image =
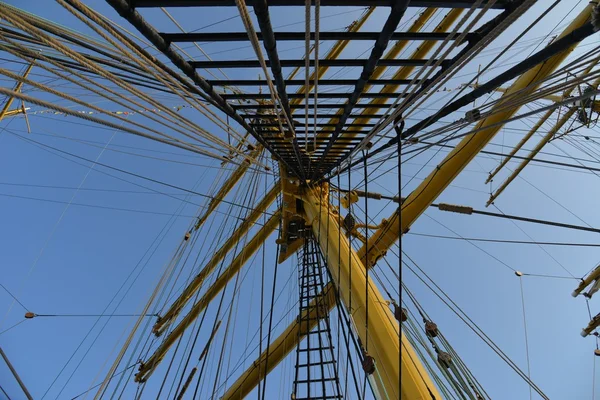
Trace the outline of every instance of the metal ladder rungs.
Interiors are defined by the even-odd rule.
[[[332,364],[335,362],[331,360],[329,361],[325,361],[314,363],[309,363],[299,364],[298,367],[307,367],[323,365]]]
[[[324,307],[325,297],[321,295],[328,280],[323,257],[314,237],[307,235],[303,249],[298,254],[299,267],[301,268],[298,272],[300,315],[303,316],[297,319],[299,335],[304,336],[305,340],[299,341],[296,350],[296,377],[294,381],[293,393],[307,397],[299,397],[295,400],[315,400],[344,399],[341,395],[340,380],[338,376],[328,316],[328,312]],[[309,329],[309,325],[314,325],[313,329]]]
[[[334,378],[321,378],[310,380],[298,380],[295,382],[300,383],[319,383],[333,381],[337,381],[338,378],[336,377],[332,377]]]
[[[298,349],[298,351],[303,352],[317,351],[333,349],[335,348],[333,345],[329,347],[318,347],[307,349],[308,348]]]

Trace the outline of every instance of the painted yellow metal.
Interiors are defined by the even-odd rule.
[[[490,111],[491,116],[478,122],[475,128],[477,133],[465,137],[457,145],[429,175],[405,200],[401,206],[401,232],[406,232],[424,211],[445,189],[470,162],[485,145],[489,143],[502,126],[502,123],[514,115],[520,106],[512,106],[499,100]],[[543,63],[534,67],[519,77],[502,97],[511,96],[517,91],[524,96],[536,89],[543,80],[559,66],[578,44],[574,44],[568,50],[554,56]],[[566,27],[559,37],[564,37],[574,30],[582,26],[589,21],[594,4],[590,4]]]
[[[464,10],[461,9],[453,9],[443,18],[433,31],[434,33],[447,32],[460,16]],[[432,16],[436,10],[435,8],[427,8],[415,21],[408,32],[418,32]],[[422,59],[426,58],[429,52],[433,49],[437,42],[433,41],[425,41],[411,54],[410,59]],[[365,115],[374,114],[382,108],[386,106],[387,98],[374,98],[369,103],[370,107],[363,110],[361,114]],[[397,57],[404,48],[410,42],[402,40],[397,42],[392,48],[384,57],[392,59]],[[415,66],[406,66],[398,69],[391,79],[408,79],[415,69]],[[386,85],[378,92],[384,94],[397,93],[399,85]],[[350,126],[343,134],[343,138],[353,138],[356,134],[352,131],[357,131],[361,128]],[[382,75],[386,69],[385,67],[377,67],[371,79],[376,79]],[[372,118],[369,117],[360,117],[352,122],[358,124],[367,124]],[[345,150],[341,147],[336,149],[331,150],[328,157],[335,157]],[[337,119],[333,118],[329,123],[335,123]],[[368,90],[369,86],[364,89]]]
[[[395,399],[400,397],[400,388],[401,384],[411,399],[431,398],[430,392],[437,393],[435,385],[428,378],[427,372],[421,367],[419,373],[423,378],[414,380],[414,374],[403,377],[402,384],[400,380],[400,330],[397,322],[372,279],[367,284],[365,267],[356,253],[351,249],[347,240],[339,240],[344,236],[338,224],[339,215],[336,209],[330,206],[328,198],[328,184],[323,184],[313,188],[309,188],[303,196],[306,217],[325,257],[330,274],[338,290],[339,297],[346,307],[352,306],[351,313],[355,329],[368,353],[375,358],[377,367],[375,373],[377,390],[386,398]],[[402,358],[408,372],[421,363],[413,363],[407,360],[408,356]],[[410,345],[404,344],[403,349]]]
[[[214,283],[210,286],[197,303],[194,304],[190,311],[165,339],[151,357],[145,362],[140,365],[139,371],[134,378],[138,382],[142,382],[146,380],[164,357],[170,348],[175,342],[194,321],[198,316],[210,303],[226,286],[229,281],[238,273],[243,266],[254,254],[279,225],[281,215],[279,211],[272,215],[258,232],[248,242],[230,264],[219,276]]]
[[[278,243],[280,246],[278,258],[278,263],[282,263],[303,245],[304,239],[295,233],[290,232],[290,224],[295,222],[296,226],[303,224],[303,220],[299,215],[296,198],[299,185],[299,179],[290,177],[284,165],[280,164],[280,183],[281,187],[282,215],[282,229]]]
[[[403,202],[400,208],[400,214],[397,209],[384,225],[372,235],[367,242],[358,252],[360,259],[370,268],[410,227],[426,209],[445,189],[496,134],[502,128],[502,122],[510,118],[516,113],[520,106],[510,106],[507,101],[499,101],[491,109],[490,116],[478,122],[475,128],[477,133],[465,136],[458,144],[428,176]],[[545,62],[531,69],[519,77],[502,96],[510,99],[514,98],[515,93],[519,92],[519,96],[525,96],[535,90],[543,80],[557,68],[578,44],[574,44],[568,50],[554,56]],[[594,4],[590,4],[577,16],[561,34],[559,38],[564,37],[574,30],[582,26],[589,21]]]
[[[264,376],[264,365],[266,352],[269,351],[269,371],[282,361],[296,346],[298,342],[297,335],[290,335],[289,332],[294,329],[295,323],[287,328],[258,359],[254,361],[251,367],[243,373],[240,377],[229,389],[223,399],[241,399],[253,389]],[[436,32],[447,31],[461,14],[463,10],[451,10],[444,18],[436,28]],[[415,32],[419,31],[434,14],[437,8],[428,8],[419,16],[408,31]],[[436,43],[431,41],[426,41],[416,49],[411,58],[421,58],[427,55]],[[406,41],[398,41],[383,58],[396,58],[408,43]],[[401,67],[392,79],[406,79],[414,69],[410,67]],[[404,346],[405,340],[402,340],[402,351],[406,351],[406,358],[413,360],[419,360],[410,345]],[[375,99],[371,102],[374,107],[364,111],[364,114],[375,112],[382,107],[384,102]],[[377,79],[385,72],[385,68],[377,67],[371,79]],[[408,387],[402,389],[402,398],[411,399],[418,399],[418,397],[408,397],[404,390],[409,391]],[[408,366],[402,365],[402,376],[409,376]],[[330,293],[333,288],[332,284],[328,284],[323,293]],[[397,90],[398,86],[389,85],[391,92]],[[325,140],[328,135],[319,135],[319,140]],[[338,118],[334,118],[328,123],[335,123]],[[330,311],[336,303],[330,302]],[[424,372],[421,376],[428,376]],[[285,346],[281,344],[285,341]]]
[[[366,296],[366,277],[364,273],[364,265],[360,262],[356,253],[350,249],[346,240],[339,241],[339,237],[342,233],[338,224],[339,215],[336,209],[330,206],[327,197],[320,194],[327,192],[325,184],[322,191],[309,191],[303,197],[307,220],[311,225],[314,235],[320,239],[320,246],[326,255],[329,269],[333,276],[333,282],[340,282],[340,298],[346,305],[352,295],[352,318],[362,343],[367,344],[367,351],[376,359],[377,389],[386,399],[428,400],[432,398],[441,399],[436,387],[421,364],[417,355],[411,345],[404,337],[400,338],[399,327],[384,299],[372,281],[369,281],[369,297]],[[222,399],[227,400],[235,400],[242,399],[252,391],[260,380],[283,360],[298,344],[298,324],[296,319],[252,364],[227,391]],[[329,283],[322,293],[328,300],[324,303],[330,311],[335,305],[335,289],[333,283]],[[369,333],[367,338],[366,328],[367,318],[366,307],[367,301],[369,305],[368,321]],[[402,364],[400,364],[400,351],[402,356]],[[268,364],[265,357],[268,352]],[[316,326],[317,320],[311,322]]]
[[[535,133],[552,114],[553,114],[554,110],[548,110],[541,118],[519,142],[513,149],[489,175],[485,183],[489,183],[493,178],[523,146]],[[600,58],[591,61],[584,71],[581,72],[580,77],[585,79],[585,77],[597,64]],[[574,87],[566,90],[562,96],[553,96],[553,98],[546,98],[554,101],[559,102],[570,96],[574,89]],[[502,89],[503,92],[506,92],[506,89]]]
[[[572,297],[576,297],[588,286],[593,282],[595,282],[590,292],[586,294],[588,298],[597,291],[598,283],[600,279],[600,266],[597,266],[594,270],[587,275],[584,279],[582,279],[577,288],[572,292]]]
[[[14,100],[14,96],[9,96],[4,106],[0,112],[0,121],[9,113],[9,109],[12,104]],[[23,78],[27,78],[32,69],[34,65],[32,62],[27,68],[22,76]],[[14,92],[19,92],[23,85],[24,81],[20,81],[15,85]],[[17,110],[14,110],[10,112],[15,114],[12,115],[18,114]],[[23,109],[21,112],[25,111]]]
[[[264,376],[270,372],[292,351],[296,348],[299,339],[301,340],[306,336],[304,332],[307,331],[305,322],[301,331],[298,321],[309,321],[309,331],[316,327],[319,320],[315,305],[317,301],[313,300],[308,309],[312,312],[307,316],[305,311],[302,315],[298,316],[292,324],[282,332],[258,358],[230,387],[220,400],[240,400],[244,398],[255,388],[257,384]],[[330,310],[336,305],[334,285],[327,285],[322,293],[322,300],[321,304]]]
[[[219,190],[210,201],[207,208],[202,216],[198,218],[198,220],[195,226],[195,230],[199,229],[231,190],[239,181],[243,176],[251,165],[254,160],[259,156],[263,149],[262,145],[257,144],[254,150],[253,149],[247,159],[240,163],[223,184]]]
[[[276,183],[266,194],[247,217],[232,234],[224,244],[216,251],[208,262],[200,272],[188,286],[183,291],[166,312],[153,327],[153,331],[158,335],[162,333],[170,323],[174,320],[181,310],[194,295],[202,286],[205,280],[215,269],[224,258],[234,247],[248,232],[255,223],[274,201],[279,193],[279,183]]]
[[[517,176],[541,150],[559,131],[571,118],[578,111],[578,107],[572,107],[564,113],[556,124],[546,134],[519,165],[511,174],[497,189],[490,197],[486,204],[487,207],[495,201],[495,200]],[[591,84],[595,89],[600,85],[600,77]]]
[[[493,203],[496,199],[516,177],[528,164],[530,159],[533,159],[539,152],[550,140],[571,118],[577,110],[576,108],[571,108],[565,112],[556,124],[546,134],[535,147],[517,167],[511,174],[496,190],[490,197],[486,203],[486,207]]]
[[[599,313],[591,319],[586,327],[582,330],[581,335],[583,337],[585,337],[592,333],[599,325],[600,327],[600,313]]]
[[[506,157],[504,157],[500,163],[489,175],[485,183],[488,184],[497,174],[513,157],[550,117],[554,113],[553,109],[546,112],[538,121],[528,132],[517,144]]]
[[[386,254],[387,250],[396,242],[401,235],[400,229],[400,225],[398,221],[399,217],[399,209],[397,209],[395,213],[388,219],[383,219],[380,224],[380,228],[370,235],[367,241],[356,253],[365,266],[371,267],[374,266],[379,259]]]
[[[20,108],[16,109],[10,110],[6,112],[5,113],[3,117],[10,117],[21,114],[25,114],[25,113],[27,109]]]

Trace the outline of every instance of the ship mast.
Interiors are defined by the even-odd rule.
[[[33,53],[13,32],[3,49],[30,62],[23,75],[4,73],[17,81],[14,89],[0,89],[8,97],[0,112],[0,120],[26,114],[26,108],[10,110],[13,100],[20,99],[76,117],[75,111],[20,92],[23,85],[47,89],[27,77],[34,66],[66,71],[62,78],[90,85],[89,77],[68,78],[74,71],[68,56],[83,65],[86,73],[106,79],[164,113],[164,121],[148,113],[148,107],[112,93],[122,106],[147,112],[145,117],[176,131],[173,136],[135,122],[74,97],[63,97],[111,118],[112,123],[90,115],[77,117],[116,128],[116,123],[129,123],[124,131],[216,159],[231,170],[213,190],[209,200],[181,237],[178,246],[117,356],[100,383],[94,398],[103,397],[148,312],[196,241],[212,241],[206,225],[233,193],[248,181],[246,197],[256,193],[260,173],[276,174],[274,182],[240,214],[239,223],[175,296],[168,298],[151,331],[158,344],[140,361],[134,382],[148,383],[169,354],[212,305],[220,308],[228,286],[271,239],[277,244],[279,265],[297,254],[300,271],[300,305],[297,317],[276,337],[272,337],[250,366],[222,389],[222,399],[245,399],[285,359],[296,350],[295,388],[318,382],[323,385],[323,399],[328,379],[335,381],[335,398],[341,398],[338,374],[311,378],[311,359],[301,362],[301,352],[320,351],[318,366],[325,372],[325,363],[335,364],[329,316],[333,309],[347,324],[348,343],[354,341],[355,364],[377,399],[441,399],[447,396],[437,377],[423,360],[418,334],[431,344],[446,379],[466,398],[477,399],[484,395],[467,371],[447,351],[451,346],[424,312],[419,311],[424,323],[423,333],[418,333],[403,306],[403,299],[388,292],[372,274],[429,206],[466,214],[470,208],[433,203],[525,104],[542,99],[551,103],[535,125],[489,177],[489,182],[553,114],[559,106],[571,106],[502,186],[490,196],[489,205],[578,111],[600,111],[587,92],[574,99],[575,88],[596,68],[598,59],[587,60],[581,74],[566,78],[559,95],[545,91],[578,44],[598,31],[598,3],[590,2],[551,43],[490,79],[470,86],[466,93],[407,127],[410,114],[438,87],[530,9],[536,1],[359,1],[177,0],[106,0],[109,5],[175,67],[174,71],[80,0],[57,1],[120,52],[106,52],[101,60],[71,49],[53,36],[57,28],[3,5],[4,19],[61,57]],[[464,136],[413,191],[403,198],[400,177],[391,201],[399,204],[392,214],[374,224],[366,208],[382,195],[367,190],[369,164],[384,156],[402,163],[404,149],[425,144],[440,120],[460,110],[467,113],[456,125],[465,130]],[[171,7],[204,10],[214,6],[236,7],[246,32],[186,32],[162,33],[142,16],[141,10]],[[185,102],[234,139],[230,143],[144,94],[139,87],[153,81],[179,94]],[[182,57],[180,43],[249,41],[257,59],[199,60]],[[347,5],[369,7],[342,32],[327,31],[318,25],[311,32],[310,13]],[[305,6],[308,30],[301,32],[274,32],[272,12],[273,7]],[[202,69],[222,71],[231,68],[261,68],[264,79],[209,79],[197,72]],[[305,59],[284,59],[276,44],[286,41],[305,41]],[[374,46],[360,59],[345,57],[352,42],[371,40]],[[466,109],[477,99],[490,92],[502,93],[489,107]],[[330,68],[358,68],[356,79],[332,79]],[[473,16],[480,18],[492,9],[496,15],[471,33],[466,26]],[[216,319],[199,361],[204,361],[223,322]],[[364,32],[376,11],[385,16],[380,32]],[[399,31],[408,9],[425,6],[403,32]],[[351,171],[364,171],[365,191],[354,190]],[[191,370],[177,397],[183,398],[197,372],[197,366]],[[575,296],[599,278],[596,270],[576,290]],[[132,83],[127,71],[139,71],[149,81]],[[336,187],[334,180],[347,172],[349,188]],[[334,42],[324,56],[316,50],[322,40]],[[348,92],[326,92],[322,87],[348,85]],[[364,221],[357,220],[352,210],[364,203]],[[317,333],[318,347],[301,348],[301,342],[312,340]],[[400,248],[394,269],[401,271],[404,259]],[[588,335],[600,324],[595,318],[584,331]],[[245,86],[262,88],[258,93],[238,89]],[[421,41],[406,57],[411,41]],[[600,84],[600,76],[590,83],[594,91]],[[299,366],[307,367],[307,377],[300,376]],[[340,102],[320,104],[319,99],[333,99]],[[284,77],[282,68],[297,68]],[[291,85],[299,86],[293,94],[287,90]],[[335,113],[319,114],[330,107]],[[451,49],[441,54],[446,42]],[[295,389],[292,398],[302,399]],[[435,28],[425,30],[435,20]]]

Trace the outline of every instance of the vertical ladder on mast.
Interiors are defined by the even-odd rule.
[[[311,232],[308,228],[304,233],[305,239],[303,248],[298,252],[299,270],[299,288],[300,292],[299,301],[300,306],[299,321],[300,327],[298,336],[305,338],[297,343],[295,377],[292,395],[292,400],[342,399],[336,361],[334,355],[328,309],[325,305],[322,295],[324,287],[324,277],[329,276],[323,267],[324,260],[321,255],[320,250]],[[316,322],[316,326],[311,330],[310,326]]]

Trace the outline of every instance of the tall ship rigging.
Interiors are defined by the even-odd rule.
[[[600,215],[598,209],[600,166],[600,5],[597,1],[475,0],[59,0],[44,2],[0,1],[0,208],[2,224],[0,291],[0,399],[404,399],[595,399],[600,335]]]

